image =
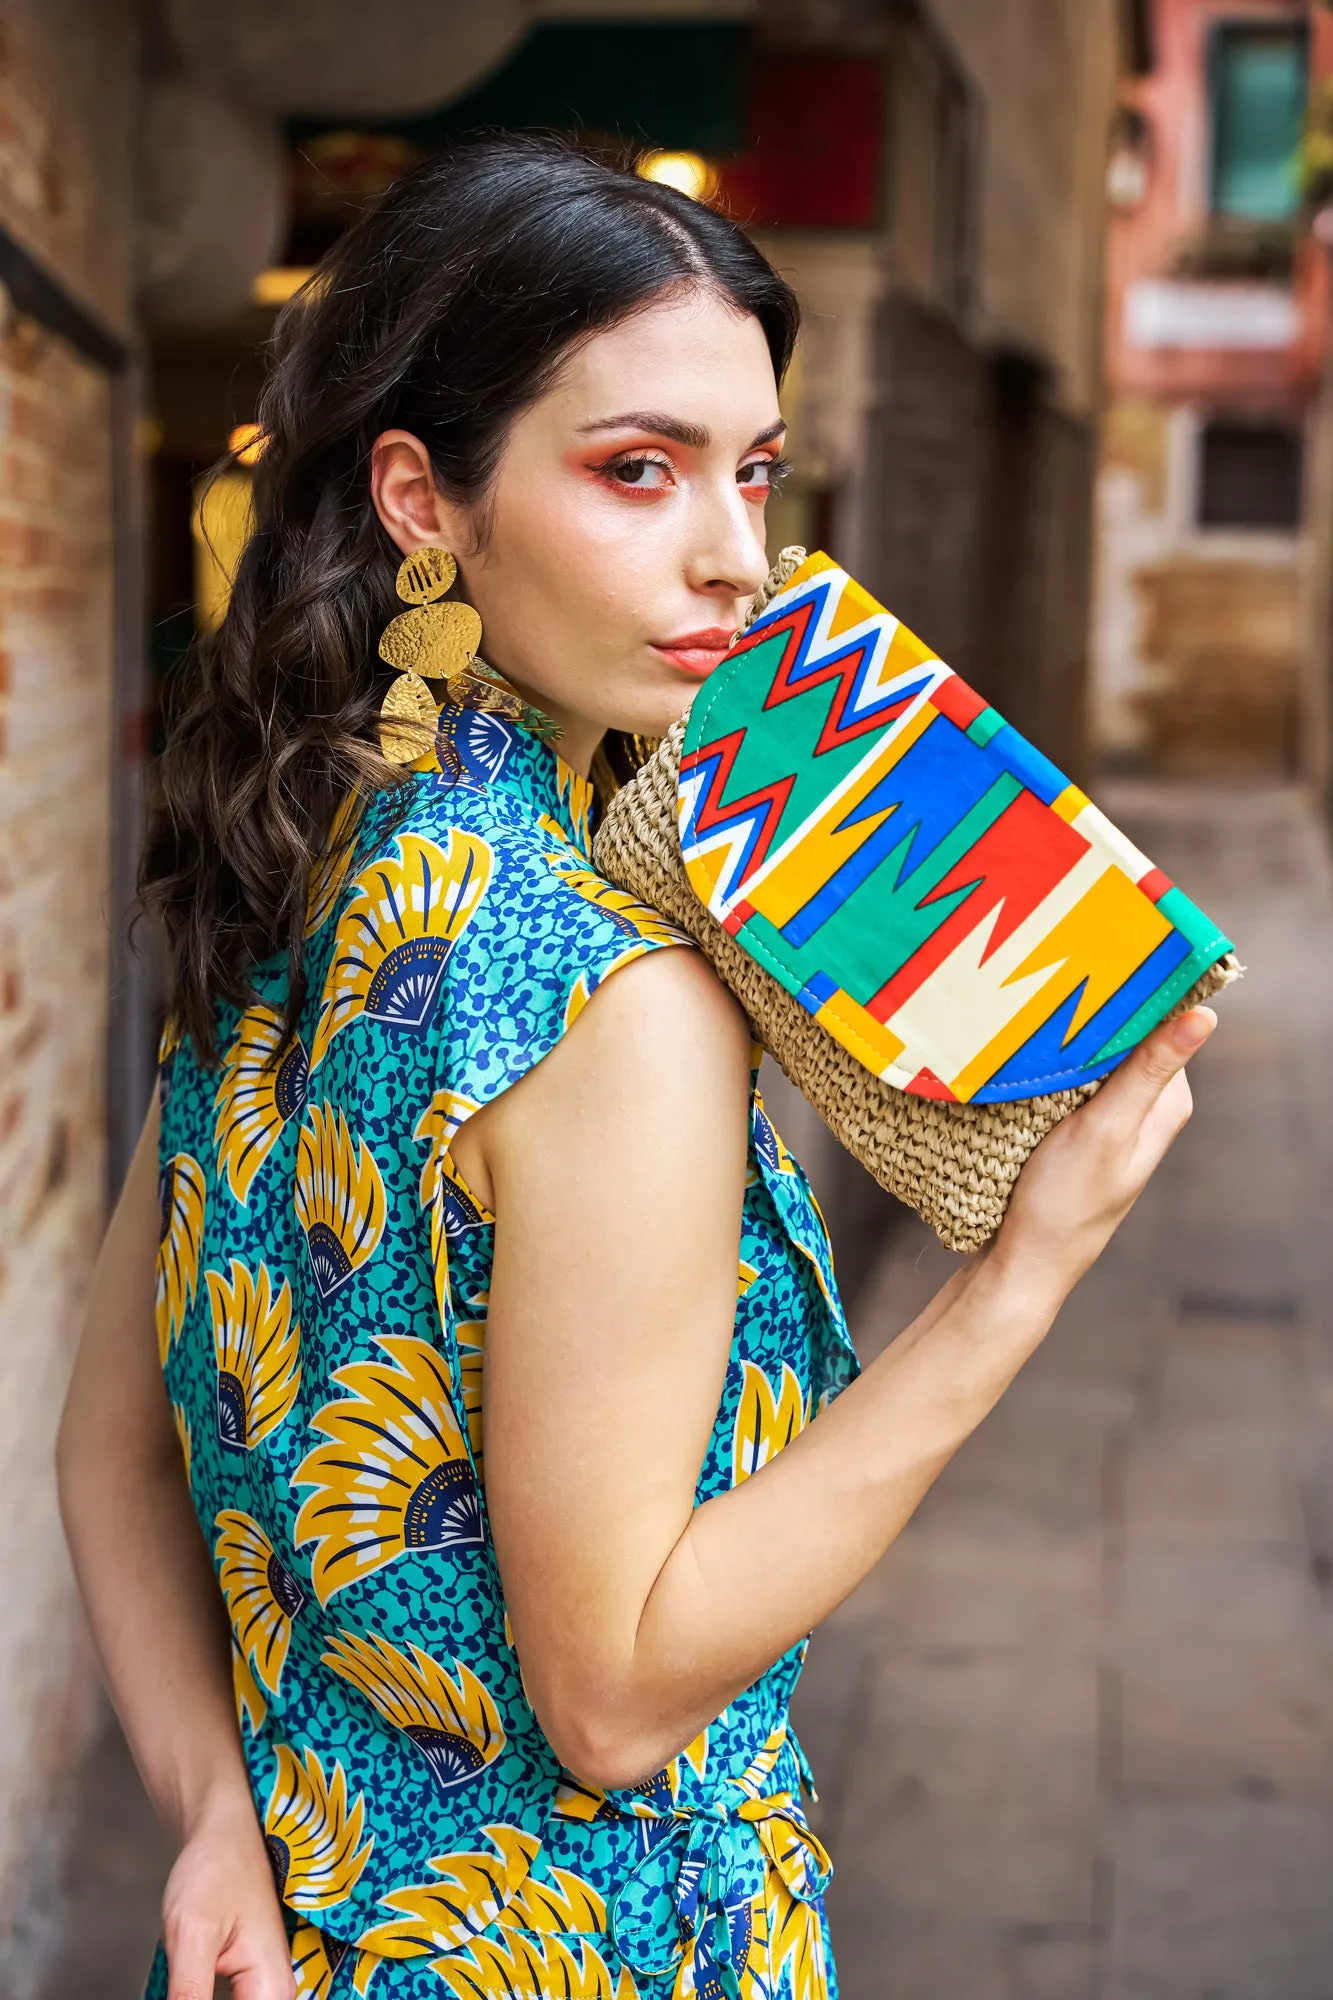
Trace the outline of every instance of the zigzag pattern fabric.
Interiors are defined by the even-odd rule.
[[[1228,938],[1049,761],[828,556],[808,557],[698,694],[679,766],[679,828],[689,882],[713,915],[868,1070],[906,1092],[943,1101],[1008,1102],[1087,1084],[1111,1071],[1231,947]]]

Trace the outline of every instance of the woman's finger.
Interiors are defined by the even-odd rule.
[[[1103,1107],[1103,1114],[1135,1130],[1150,1116],[1174,1079],[1211,1036],[1218,1022],[1213,1009],[1200,1006],[1158,1028],[1114,1074],[1097,1100]]]
[[[195,1924],[180,1924],[171,1928],[166,1939],[169,1976],[167,2000],[213,2000],[220,1939],[212,1927]]]
[[[231,1981],[232,2000],[294,2000],[296,1985],[290,1947],[275,1900],[271,1908],[252,1913],[239,1924],[235,1935],[219,1958],[219,1968]]]
[[[1186,1074],[1180,1069],[1170,1080],[1138,1128],[1137,1158],[1141,1170],[1153,1171],[1171,1145],[1189,1121],[1193,1106],[1192,1092]]]
[[[289,1955],[285,1951],[269,1956],[264,1963],[254,1963],[231,1974],[232,2000],[294,2000],[296,1985]]]

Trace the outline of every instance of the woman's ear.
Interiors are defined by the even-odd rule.
[[[371,496],[378,516],[388,535],[405,556],[422,547],[436,546],[456,553],[467,545],[467,523],[463,509],[446,499],[439,491],[426,447],[416,436],[404,430],[388,430],[375,439],[371,457]]]

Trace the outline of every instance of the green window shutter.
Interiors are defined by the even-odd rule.
[[[1294,159],[1301,134],[1308,94],[1306,41],[1303,31],[1266,30],[1247,27],[1224,27],[1217,30],[1212,63],[1213,149],[1213,210],[1219,214],[1255,222],[1281,221],[1290,218],[1300,206]]]

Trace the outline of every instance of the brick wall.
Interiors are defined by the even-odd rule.
[[[117,331],[127,332],[130,321],[130,188],[139,10],[134,0],[6,0],[0,11],[0,223],[30,248],[69,291]]]
[[[105,1096],[113,619],[110,384],[100,371],[0,298],[0,1459],[6,1495],[0,1538],[0,1993],[26,2000],[43,1953],[43,1913],[60,1846],[62,1790],[93,1722],[95,1678],[58,1525],[51,1460],[54,1431],[105,1211]],[[110,0],[21,0],[0,15],[0,222],[76,297],[115,326],[126,315],[130,13]]]

